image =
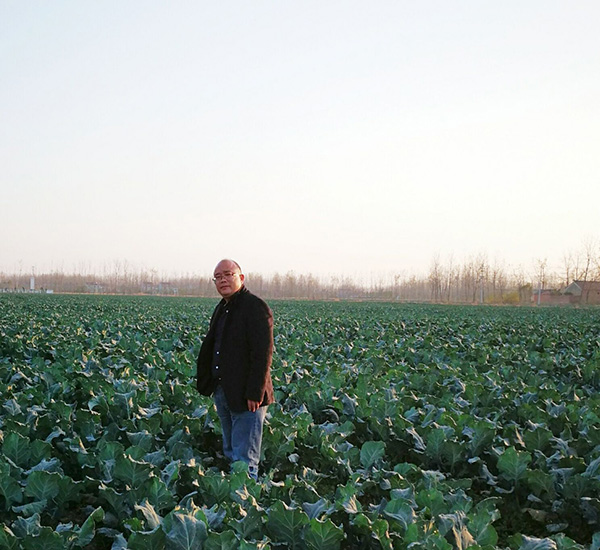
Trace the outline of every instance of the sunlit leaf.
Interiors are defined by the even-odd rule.
[[[170,521],[165,523],[168,547],[173,550],[194,550],[201,548],[208,535],[207,524],[202,521],[189,514],[174,513],[169,517]]]
[[[362,446],[360,452],[360,461],[364,468],[369,468],[373,466],[381,460],[385,453],[385,443],[381,441],[367,441]]]
[[[292,548],[299,548],[301,544],[302,534],[304,528],[309,522],[308,516],[301,510],[295,508],[291,508],[282,502],[278,502],[271,506],[267,513],[267,527],[274,541],[283,542],[287,543]]]
[[[531,456],[528,452],[518,451],[512,447],[508,447],[498,459],[498,469],[500,470],[501,476],[510,481],[515,483],[524,477],[527,470],[528,465],[531,461]]]

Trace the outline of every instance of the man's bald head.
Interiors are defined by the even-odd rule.
[[[243,287],[244,276],[238,263],[230,259],[223,259],[216,265],[214,272],[214,280],[217,290],[222,297],[227,301],[237,292]]]

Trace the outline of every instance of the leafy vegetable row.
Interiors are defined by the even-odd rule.
[[[248,478],[242,464],[230,475],[220,451],[219,426],[211,400],[198,396],[193,385],[194,359],[213,304],[210,300],[80,296],[0,296],[0,511],[3,523],[0,548],[110,548],[114,549],[271,548],[560,548],[600,548],[600,424],[599,420],[600,313],[596,310],[477,308],[378,304],[274,302],[276,351],[273,371],[279,402],[270,408],[263,443],[263,474],[258,484]]]

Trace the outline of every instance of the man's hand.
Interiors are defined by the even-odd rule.
[[[261,402],[259,401],[253,401],[248,399],[247,402],[247,406],[249,411],[252,412],[256,412],[260,406]]]

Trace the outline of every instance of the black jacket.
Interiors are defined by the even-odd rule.
[[[221,300],[215,309],[211,318],[208,332],[202,344],[197,360],[197,390],[204,395],[212,395],[217,385],[212,375],[212,363],[216,321],[228,309],[227,316],[223,331],[219,364],[221,376],[221,383],[230,409],[235,412],[247,411],[247,400],[260,401],[262,407],[274,402],[273,387],[270,372],[273,349],[273,315],[267,304],[261,299],[243,287],[229,301]]]

